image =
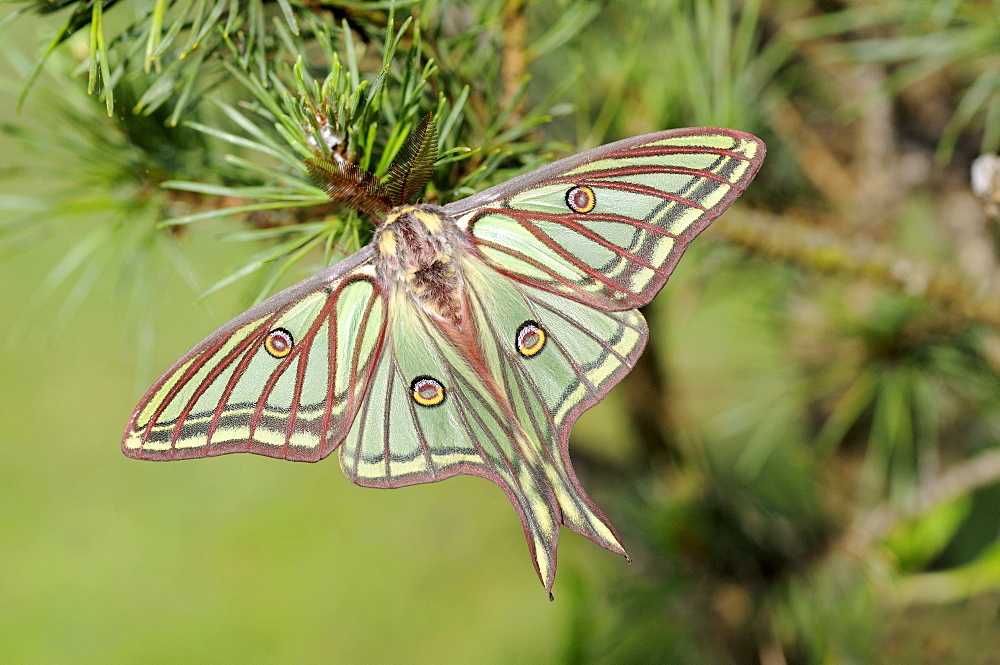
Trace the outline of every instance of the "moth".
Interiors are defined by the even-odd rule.
[[[551,598],[560,525],[565,525],[611,551],[628,557],[614,528],[586,494],[573,470],[568,449],[570,430],[581,413],[601,400],[632,368],[649,338],[645,320],[637,308],[649,302],[665,283],[689,243],[742,193],[757,173],[766,152],[763,142],[746,132],[717,128],[672,129],[627,139],[576,154],[446,206],[411,203],[431,175],[438,141],[429,117],[414,130],[384,180],[347,162],[308,161],[309,172],[334,200],[344,201],[378,220],[371,243],[345,259],[249,309],[194,346],[159,378],[137,405],[121,442],[125,456],[148,460],[174,460],[243,452],[313,463],[338,450],[342,470],[356,485],[390,489],[469,473],[492,481],[506,493],[520,517],[536,572]]]

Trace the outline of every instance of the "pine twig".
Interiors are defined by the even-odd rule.
[[[903,502],[904,507],[900,508],[884,503],[856,518],[845,531],[839,543],[833,547],[833,551],[845,551],[861,558],[876,544],[886,537],[900,522],[918,517],[949,501],[1000,481],[1000,450],[990,450],[958,464],[916,489],[908,500]]]
[[[520,119],[522,102],[517,100],[517,96],[526,74],[527,62],[525,50],[526,46],[527,22],[523,0],[509,0],[505,4],[503,14],[505,28],[502,33],[503,43],[501,58],[502,91],[501,104],[505,107],[515,104],[511,117],[512,122],[516,123]]]
[[[985,323],[1000,330],[1000,278],[974,283],[955,267],[931,264],[895,253],[862,237],[845,240],[831,233],[798,223],[785,221],[786,218],[755,212],[728,215],[726,224],[718,225],[716,232],[728,241],[758,253],[820,271],[867,279],[893,287],[909,295],[937,304],[969,321]]]

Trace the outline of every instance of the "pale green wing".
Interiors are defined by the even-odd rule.
[[[634,366],[648,339],[647,323],[637,310],[612,311],[599,309],[517,282],[504,280],[483,270],[477,274],[466,270],[467,278],[478,283],[474,293],[479,328],[485,332],[483,345],[492,372],[499,378],[518,421],[539,447],[545,470],[559,501],[562,523],[610,550],[624,554],[614,530],[580,485],[571,464],[568,447],[571,428],[580,415],[603,398]],[[530,327],[543,339],[533,347],[524,348],[520,332]]]
[[[342,469],[352,481],[362,486],[388,488],[441,480],[461,473],[486,477],[505,490],[520,515],[538,575],[550,589],[555,569],[555,545],[558,535],[558,504],[544,477],[526,455],[536,448],[525,442],[524,432],[512,417],[506,399],[498,396],[494,379],[477,371],[473,360],[454,347],[403,295],[389,303],[387,339],[371,380],[369,398],[365,400],[339,452]]]
[[[247,452],[294,460],[315,461],[328,455],[347,434],[381,347],[385,321],[385,302],[375,277],[372,250],[366,248],[340,263],[272,297],[227,324],[191,349],[154,384],[137,406],[122,441],[123,452],[130,457],[159,460],[210,456],[235,452]]]
[[[601,308],[628,309],[647,304],[663,285],[690,241],[736,199],[757,173],[765,154],[764,144],[754,136],[739,131],[717,128],[695,128],[658,132],[613,143],[559,161],[468,198],[444,207],[470,235],[471,241],[494,268],[515,279]]]
[[[565,524],[615,552],[625,554],[612,527],[581,488],[568,458],[568,434],[577,416],[600,399],[632,367],[648,336],[645,323],[638,311],[606,312],[530,287],[520,286],[484,267],[462,265],[479,342],[475,353],[457,347],[402,298],[390,303],[386,344],[370,382],[370,399],[364,403],[339,453],[344,471],[353,481],[363,486],[392,487],[440,480],[461,473],[486,477],[503,488],[520,514],[537,572],[548,590],[554,578],[559,524]],[[524,335],[526,323],[544,332]]]

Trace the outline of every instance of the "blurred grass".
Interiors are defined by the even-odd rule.
[[[52,331],[48,324],[63,310],[62,288],[51,301],[40,302],[39,291],[56,264],[79,242],[83,231],[105,222],[100,212],[48,228],[44,243],[17,245],[0,264],[0,308],[9,334],[0,343],[0,500],[7,508],[0,519],[0,663],[328,662],[333,663],[545,662],[555,660],[561,644],[551,638],[567,620],[568,603],[549,605],[531,568],[519,522],[504,495],[482,479],[460,478],[447,483],[380,492],[355,487],[342,475],[334,458],[318,465],[282,464],[236,456],[201,464],[147,465],[123,458],[118,442],[135,399],[172,359],[246,304],[243,295],[230,292],[211,297],[209,311],[193,302],[191,289],[174,273],[161,274],[153,292],[156,339],[137,373],[133,313],[127,307],[131,284],[113,271],[99,276],[65,332]],[[189,231],[183,239],[184,252],[204,284],[214,283],[246,259],[244,245],[218,241],[222,228]],[[562,538],[560,574],[568,578],[615,562],[576,556],[588,548],[575,533]],[[7,174],[39,160],[5,134],[0,152]],[[28,197],[51,186],[44,178],[14,178],[0,183],[0,194]],[[0,118],[13,121],[14,94],[0,96]],[[502,585],[478,583],[484,578],[505,580]]]
[[[124,339],[124,315],[113,284],[102,284],[67,334],[54,337],[39,329],[53,310],[33,307],[33,291],[64,247],[65,239],[0,262],[0,312],[30,316],[29,336],[9,341],[0,357],[0,448],[0,501],[6,507],[0,519],[1,663],[205,662],[496,662],[552,662],[561,645],[551,636],[559,634],[571,604],[546,602],[528,560],[519,523],[506,498],[485,480],[469,478],[387,492],[356,488],[343,477],[334,459],[316,465],[284,463],[238,456],[185,464],[143,464],[122,457],[117,444],[137,392],[131,341]],[[161,283],[155,366],[164,366],[216,324],[176,283]],[[583,539],[567,531],[561,543],[560,576],[593,575],[620,562],[615,556],[592,557]],[[187,247],[208,277],[240,259],[239,249],[222,250],[210,233],[195,233]],[[213,304],[227,315],[236,311],[231,296]]]

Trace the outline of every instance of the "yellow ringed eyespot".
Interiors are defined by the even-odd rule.
[[[272,356],[279,359],[287,356],[291,351],[294,346],[294,340],[292,335],[286,328],[276,328],[268,333],[264,341],[265,350]]]
[[[411,383],[412,398],[419,405],[426,407],[432,407],[440,405],[445,400],[446,392],[444,386],[437,380],[429,376],[417,376]]]
[[[537,322],[528,320],[521,324],[518,329],[516,335],[516,346],[519,353],[525,357],[532,357],[538,354],[544,347],[547,339],[547,335],[544,329],[541,328]]]
[[[596,198],[593,189],[587,186],[574,186],[566,192],[566,204],[572,211],[580,213],[587,213],[593,210],[596,204]]]

